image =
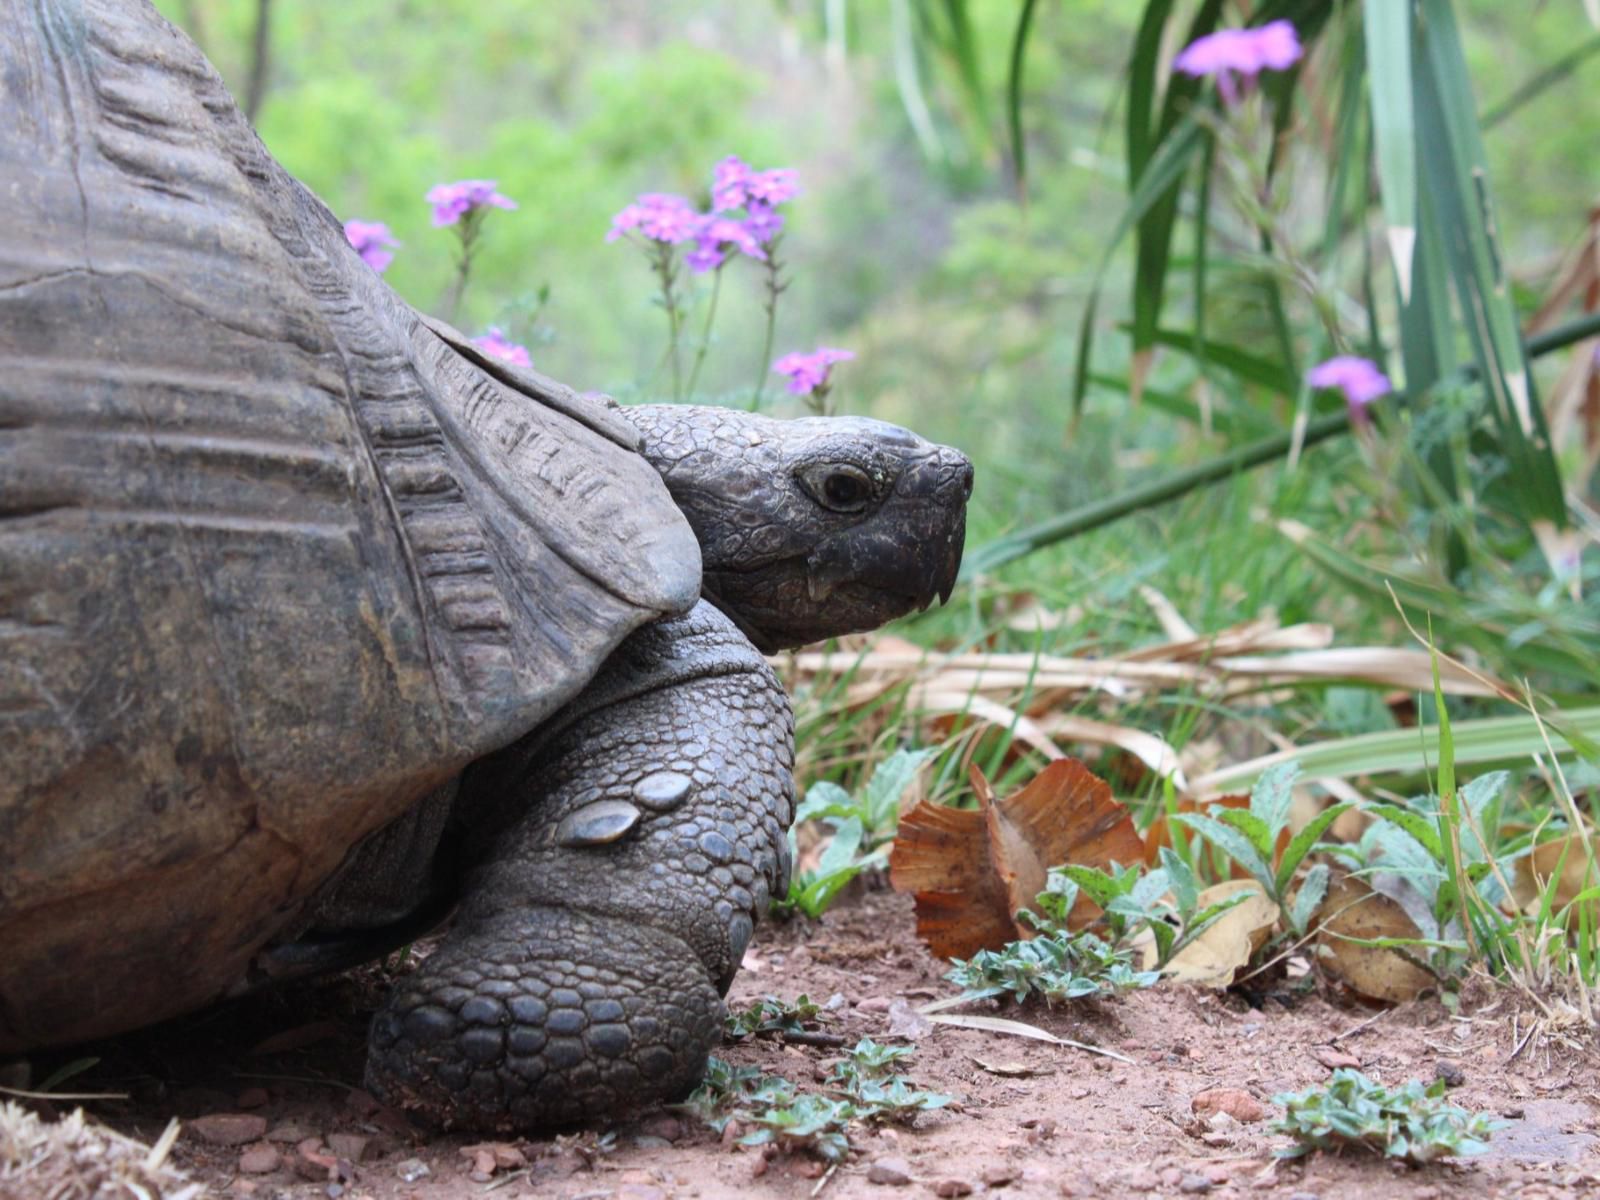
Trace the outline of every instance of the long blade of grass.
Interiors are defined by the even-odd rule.
[[[1479,119],[1480,128],[1486,131],[1512,116],[1515,112],[1553,86],[1570,76],[1574,70],[1589,58],[1600,52],[1600,34],[1596,34],[1553,62],[1519,85],[1512,93],[1483,112]]]
[[[1416,95],[1419,147],[1429,195],[1437,200],[1451,273],[1513,483],[1501,493],[1529,527],[1542,520],[1561,530],[1569,523],[1560,478],[1527,362],[1499,250],[1487,180],[1487,165],[1454,13],[1449,0],[1420,0],[1421,32]]]
[[[1037,0],[1024,0],[1012,39],[1007,80],[1007,116],[1015,184],[1020,202],[1026,202],[1026,145],[1021,116],[1024,64]]]
[[[1412,5],[1388,0],[1364,0],[1364,33],[1374,137],[1386,234],[1403,304],[1410,301],[1412,257],[1416,239],[1417,205],[1417,172],[1412,101]]]
[[[1200,797],[1234,793],[1249,787],[1269,766],[1297,760],[1306,779],[1375,776],[1397,773],[1419,774],[1440,760],[1440,734],[1437,725],[1354,736],[1285,750],[1192,778],[1192,793]],[[1455,721],[1451,731],[1454,764],[1458,765],[1512,762],[1546,750],[1538,719],[1529,714]],[[1600,706],[1565,711],[1557,716],[1562,726],[1591,741],[1600,736]],[[1550,748],[1564,760],[1578,752],[1565,738],[1550,730]]]

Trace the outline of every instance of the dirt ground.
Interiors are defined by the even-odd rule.
[[[1139,1197],[1406,1197],[1600,1197],[1600,1064],[1591,1033],[1542,1029],[1503,992],[1484,988],[1454,1016],[1433,1000],[1385,1010],[1338,1006],[1314,988],[1280,988],[1250,997],[1168,986],[1099,1004],[1007,1013],[1119,1057],[986,1032],[927,1024],[909,1010],[953,991],[916,937],[908,898],[870,891],[836,907],[822,921],[765,925],[730,998],[735,1005],[769,994],[830,1002],[823,1029],[848,1038],[913,1039],[918,1047],[908,1073],[919,1085],[957,1096],[956,1106],[919,1116],[914,1127],[862,1132],[849,1161],[831,1170],[817,1160],[727,1144],[689,1118],[658,1111],[607,1130],[487,1145],[472,1137],[427,1135],[359,1089],[366,1019],[379,999],[378,971],[260,998],[95,1050],[103,1061],[69,1083],[77,1091],[124,1091],[130,1099],[87,1102],[89,1111],[122,1132],[153,1143],[174,1114],[185,1122],[169,1159],[218,1195],[266,1200],[454,1200],[476,1196],[614,1200],[892,1196]],[[1456,1101],[1506,1119],[1489,1156],[1404,1170],[1368,1156],[1276,1163],[1270,1096],[1325,1081],[1331,1067],[1353,1061],[1386,1084],[1460,1070]],[[838,1050],[761,1040],[724,1047],[721,1056],[810,1086],[822,1081]],[[1193,1098],[1213,1088],[1236,1089],[1266,1103],[1267,1119],[1245,1124],[1196,1118]],[[35,1079],[60,1064],[40,1060]]]

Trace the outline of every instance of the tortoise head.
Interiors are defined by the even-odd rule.
[[[644,453],[657,468],[700,541],[703,563],[702,594],[735,621],[757,647],[766,653],[876,626],[950,595],[959,570],[973,470],[966,456],[889,423],[860,417],[777,419],[735,410],[693,406],[640,406],[622,410],[644,437]]]

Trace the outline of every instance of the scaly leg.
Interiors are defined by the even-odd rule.
[[[721,1033],[722,1000],[769,896],[786,891],[789,866],[785,832],[793,810],[793,724],[787,697],[761,656],[725,617],[703,602],[691,614],[643,629],[624,642],[576,704],[530,739],[467,773],[461,811],[479,833],[457,918],[441,946],[401,985],[372,1023],[367,1081],[376,1094],[448,1124],[497,1129],[549,1126],[618,1112],[681,1095],[697,1082]]]

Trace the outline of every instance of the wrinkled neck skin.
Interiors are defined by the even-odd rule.
[[[620,410],[643,436],[645,452],[698,536],[703,558],[702,595],[731,618],[760,650],[768,653],[870,628],[948,597],[957,577],[965,532],[965,505],[972,488],[972,466],[964,455],[888,423],[860,417],[778,419],[754,413],[705,406],[645,405]]]

